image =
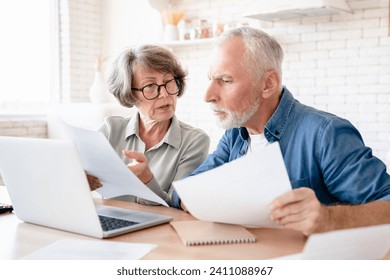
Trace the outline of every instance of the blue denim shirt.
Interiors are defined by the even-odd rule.
[[[323,204],[327,205],[339,203],[359,204],[377,200],[390,200],[390,177],[386,170],[385,164],[377,158],[372,155],[372,150],[364,145],[361,135],[349,121],[336,116],[299,103],[285,87],[281,99],[277,108],[267,123],[264,129],[264,134],[268,142],[279,141],[280,147],[291,183],[292,188],[308,187],[314,190],[319,201]],[[246,154],[248,150],[248,131],[244,128],[234,128],[226,131],[222,137],[215,151],[206,158],[205,162],[198,167],[191,175],[198,174],[238,158]],[[174,207],[180,208],[180,199],[175,191],[172,198]]]

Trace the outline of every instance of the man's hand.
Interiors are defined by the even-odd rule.
[[[144,154],[139,152],[127,150],[125,150],[121,152],[128,158],[134,160],[129,164],[127,165],[130,170],[145,184],[146,184],[152,180],[154,175],[153,174],[150,169],[148,165],[148,162]]]
[[[321,205],[312,189],[304,187],[302,187],[288,192],[274,199],[270,205],[271,215],[271,219],[275,221],[285,228],[300,231],[307,236],[315,232],[325,231],[326,227],[329,223],[329,213],[326,207]]]
[[[86,174],[86,175],[89,185],[91,191],[93,191],[101,187],[102,187],[102,185],[99,179],[98,178],[87,173]]]

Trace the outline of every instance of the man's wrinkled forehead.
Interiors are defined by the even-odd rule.
[[[234,44],[228,45],[224,41],[224,43],[213,48],[209,60],[209,69],[208,74],[209,78],[230,78],[235,75],[239,72],[246,71],[242,57],[243,57],[242,50],[238,49],[238,50],[234,48]]]

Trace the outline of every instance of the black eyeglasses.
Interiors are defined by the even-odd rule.
[[[173,95],[177,95],[180,90],[181,82],[180,84],[180,79],[175,78],[168,81],[164,84],[159,85],[155,83],[152,83],[145,86],[141,88],[131,88],[131,90],[141,91],[144,97],[148,100],[152,100],[157,98],[160,94],[161,87],[164,87],[168,94]]]

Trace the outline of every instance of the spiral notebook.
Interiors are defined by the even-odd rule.
[[[227,224],[204,221],[196,220],[194,221],[174,221],[170,222],[171,226],[174,228],[184,244],[188,246],[201,245],[229,244],[240,243],[251,243],[256,242],[256,236],[251,233],[243,227],[239,225]]]

